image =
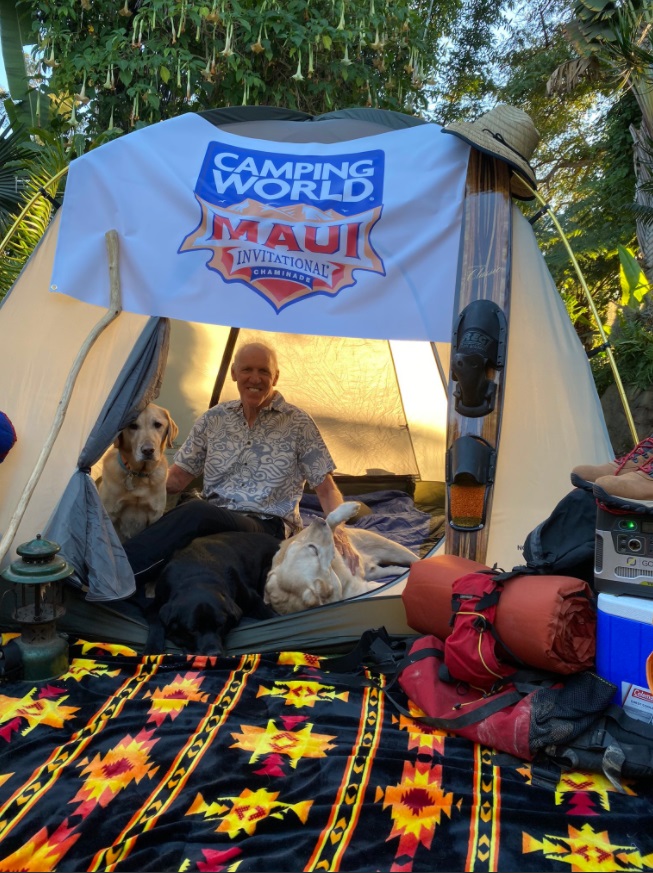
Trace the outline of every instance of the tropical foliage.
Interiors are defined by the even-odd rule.
[[[225,105],[258,104],[279,105],[317,115],[341,107],[366,105],[414,113],[427,107],[426,86],[439,41],[450,34],[460,4],[455,0],[249,0],[99,0],[18,0],[33,13],[34,56],[39,65],[33,80],[39,102],[41,124],[49,107],[52,128],[64,131],[76,126],[91,138],[112,127],[128,130],[192,110],[203,110]]]
[[[13,181],[21,180],[20,200],[15,199],[3,222],[6,232],[0,263],[0,297],[12,286],[26,261],[45,231],[58,204],[57,197],[64,176],[69,164],[69,158],[60,139],[46,131],[41,131],[41,141],[37,144],[22,145],[25,151],[29,150],[29,159],[20,165]],[[16,172],[7,166],[0,170],[0,180],[5,169],[9,175]]]
[[[19,210],[22,199],[22,189],[27,177],[27,160],[29,152],[28,142],[24,130],[7,127],[0,132],[0,225],[6,225],[12,215]]]
[[[31,194],[43,187],[55,198],[64,183],[60,165],[111,137],[186,112],[243,104],[278,105],[315,115],[342,107],[365,105],[411,113],[426,112],[429,86],[440,42],[451,35],[464,0],[206,0],[0,0],[0,31],[12,99],[5,107],[13,124],[27,126],[40,157],[33,156],[32,180],[22,202],[32,202],[29,219],[22,222],[0,262],[0,297],[5,293],[52,209],[46,198],[32,200]],[[25,58],[21,47],[32,45],[30,58]],[[48,182],[56,175],[58,183],[54,191]]]
[[[648,0],[628,0],[618,5],[610,0],[577,0],[574,6],[574,19],[567,24],[565,34],[577,55],[553,71],[547,83],[547,93],[564,93],[574,89],[583,80],[606,81],[618,89],[628,89],[636,101],[640,114],[640,123],[629,126],[635,149],[635,167],[637,175],[637,198],[639,205],[639,241],[643,259],[644,270],[653,280],[653,210],[652,160],[653,132],[653,8]]]
[[[634,262],[627,248],[617,247],[621,263],[621,299],[617,301],[612,343],[622,379],[641,389],[653,384],[653,309],[650,292],[653,275],[653,9],[647,0],[627,0],[619,4],[606,0],[576,0],[573,19],[565,26],[565,35],[574,50],[574,56],[553,71],[547,83],[547,92],[552,95],[570,93],[582,83],[606,84],[619,94],[627,92],[638,111],[628,121],[630,153],[634,153],[635,203],[634,217],[641,263]],[[609,378],[604,360],[598,359],[593,365],[599,390]]]

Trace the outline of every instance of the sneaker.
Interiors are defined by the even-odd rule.
[[[626,454],[610,462],[600,465],[580,465],[573,468],[570,479],[573,485],[592,492],[592,486],[599,478],[621,475],[636,471],[653,462],[653,436],[649,436],[638,443],[636,447]]]

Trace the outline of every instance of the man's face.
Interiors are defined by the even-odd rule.
[[[231,370],[232,379],[236,382],[243,406],[251,408],[259,408],[267,405],[271,402],[279,375],[270,353],[264,347],[252,346],[244,349],[240,352],[237,363],[233,364]]]

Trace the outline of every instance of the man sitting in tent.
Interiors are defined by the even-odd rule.
[[[300,530],[302,525],[298,506],[306,481],[314,490],[326,515],[344,501],[332,475],[335,465],[314,421],[306,412],[287,403],[275,387],[279,377],[279,368],[275,351],[262,343],[248,343],[237,350],[231,369],[232,378],[237,384],[240,400],[219,403],[198,418],[168,471],[167,492],[173,494],[181,493],[198,475],[203,477],[202,498],[183,501],[148,528],[123,544],[139,585],[156,576],[173,553],[198,537],[225,531],[264,532],[281,539]],[[340,529],[335,534],[336,545],[354,573],[358,566],[358,559],[345,532]]]

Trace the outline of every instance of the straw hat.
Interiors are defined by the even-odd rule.
[[[506,104],[500,104],[472,122],[454,122],[444,127],[443,132],[452,133],[482,152],[498,158],[509,164],[514,171],[511,181],[511,193],[520,199],[529,200],[533,199],[533,195],[523,183],[522,179],[527,181],[534,190],[537,186],[535,174],[529,162],[540,139],[540,135],[529,115],[522,110]]]

